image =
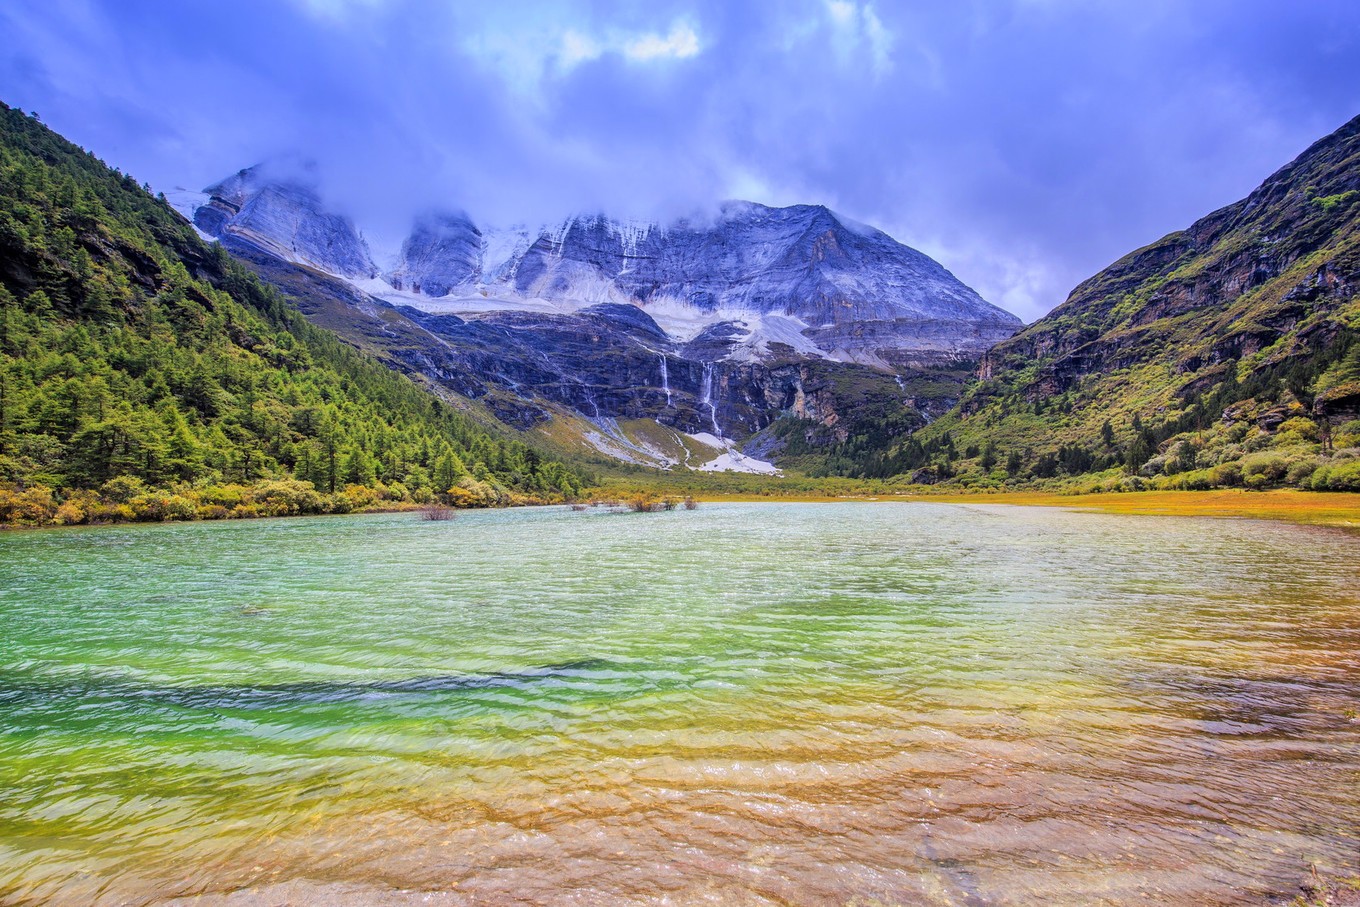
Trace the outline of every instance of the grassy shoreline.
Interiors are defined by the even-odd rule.
[[[915,489],[911,491],[824,491],[799,490],[786,493],[765,493],[750,491],[702,491],[689,487],[670,493],[654,486],[649,494],[679,500],[689,496],[704,503],[795,503],[890,502],[962,504],[994,504],[1053,507],[1132,515],[1160,515],[1273,520],[1334,529],[1360,536],[1360,494],[1349,492],[1316,492],[1287,489],[1260,491],[1233,489],[1205,491],[1146,491],[1078,494],[1035,491],[972,491]],[[134,518],[89,521],[78,524],[89,527],[226,519],[233,522],[246,518],[402,512],[419,512],[425,505],[404,501],[375,501],[342,512],[279,511],[209,517],[198,515],[158,519]],[[581,500],[616,499],[622,501],[637,494],[606,486],[589,490]],[[62,522],[0,522],[0,531],[64,528]],[[525,499],[501,506],[549,506],[572,503]]]
[[[1120,493],[1066,494],[1032,491],[990,492],[901,492],[874,494],[796,494],[785,496],[750,494],[698,494],[697,499],[708,502],[793,502],[882,501],[1060,507],[1112,513],[1279,520],[1304,525],[1331,527],[1360,535],[1360,494],[1345,492],[1316,492],[1292,490],[1249,491],[1233,489],[1208,491],[1143,491]]]

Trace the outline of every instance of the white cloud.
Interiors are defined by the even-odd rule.
[[[621,48],[623,55],[632,60],[644,61],[662,58],[684,59],[697,55],[701,49],[699,39],[692,27],[684,23],[676,23],[665,37],[652,33],[644,34],[625,41]]]
[[[562,37],[561,47],[558,58],[563,68],[571,68],[581,63],[596,59],[603,54],[604,49],[597,40],[573,30],[568,30]]]
[[[875,76],[883,76],[892,69],[892,50],[896,36],[883,24],[872,3],[860,3],[855,0],[825,0],[825,9],[835,51],[841,63],[848,66],[866,58]]]
[[[695,57],[704,49],[699,33],[686,21],[675,21],[667,31],[611,29],[596,33],[588,32],[560,14],[555,20],[541,18],[531,22],[496,20],[479,23],[465,32],[461,42],[463,52],[490,65],[512,89],[528,97],[536,97],[545,79],[566,74],[581,65],[613,55],[638,65],[652,65]],[[381,2],[377,0],[304,0],[308,2]]]
[[[891,51],[895,39],[893,35],[884,25],[871,5],[866,5],[861,12],[865,39],[869,48],[871,60],[875,73],[881,75],[889,71],[892,65]]]
[[[853,27],[857,12],[857,6],[850,0],[827,0],[827,10],[833,21],[842,27]]]
[[[557,66],[564,71],[609,54],[617,54],[631,61],[641,63],[669,59],[684,59],[696,56],[703,50],[700,39],[693,27],[683,22],[675,22],[667,34],[655,32],[629,32],[612,30],[598,36],[587,35],[575,29],[569,29],[562,36],[556,59]]]
[[[1030,324],[1062,302],[1070,288],[1086,275],[1066,262],[1055,261],[1052,255],[1036,244],[1020,242],[998,243],[994,237],[980,236],[961,237],[952,242],[941,237],[880,224],[889,234],[938,261],[989,302],[1017,315]]]

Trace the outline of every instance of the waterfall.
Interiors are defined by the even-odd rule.
[[[666,358],[663,353],[660,357],[660,373],[662,382],[662,386],[666,397],[666,405],[668,409],[672,406],[672,393],[669,384],[668,367]]]
[[[700,403],[708,407],[714,435],[719,438],[723,437],[716,418],[716,407],[712,398],[714,367],[710,361],[703,364],[703,377]]]

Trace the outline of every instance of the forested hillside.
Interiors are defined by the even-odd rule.
[[[185,518],[347,510],[390,502],[436,500],[467,506],[562,498],[579,492],[581,478],[521,443],[495,438],[429,391],[373,362],[285,306],[278,294],[197,234],[160,199],[23,113],[0,104],[0,523]]]
[[[871,446],[844,472],[865,477],[904,475],[921,482],[948,482],[979,487],[1053,482],[1094,489],[1294,486],[1322,490],[1360,490],[1360,141],[1360,117],[1315,144],[1244,199],[1130,254],[1078,286],[1062,306],[985,354],[976,380],[955,409],[901,444]]]

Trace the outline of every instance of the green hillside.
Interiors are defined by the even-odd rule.
[[[375,363],[287,307],[277,294],[218,248],[205,243],[165,202],[17,110],[0,104],[0,523],[182,518],[341,511],[387,503],[437,501],[473,505],[559,499],[579,492],[580,476],[520,443],[495,437],[425,389]]]
[[[977,379],[956,408],[904,443],[859,459],[859,476],[907,475],[919,480],[981,487],[1054,482],[1087,488],[1278,486],[1360,490],[1360,213],[1360,118],[1354,119],[1270,178],[1249,197],[1129,255],[1077,287],[1062,306],[985,355]]]

